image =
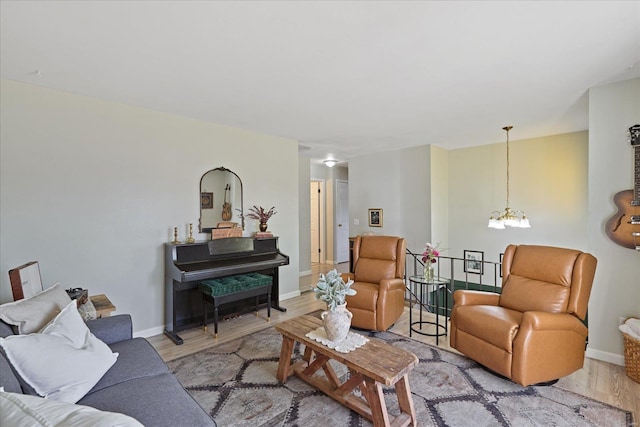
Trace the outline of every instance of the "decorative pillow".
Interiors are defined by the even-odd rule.
[[[0,319],[11,325],[17,326],[19,334],[28,334],[36,332],[40,330],[64,308],[68,305],[71,300],[66,292],[58,282],[51,287],[29,298],[13,302],[0,305]]]
[[[54,400],[70,403],[75,403],[85,395],[102,377],[116,361],[118,353],[113,353],[108,346],[93,335],[89,330],[78,312],[75,301],[71,301],[40,333],[25,335],[15,335],[0,339],[0,344],[10,362],[20,376],[41,396]]]
[[[34,396],[11,393],[0,392],[0,425],[6,426],[25,427],[44,426],[107,427],[117,426],[126,427],[140,427],[143,425],[133,418],[123,414],[102,411],[86,406],[53,401]]]

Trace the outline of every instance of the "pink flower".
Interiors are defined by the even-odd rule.
[[[429,262],[430,263],[436,263],[437,261],[437,257],[439,257],[440,253],[437,249],[439,245],[440,244],[436,244],[435,246],[430,243],[426,243],[425,246],[424,252],[422,254],[422,261],[425,263]]]

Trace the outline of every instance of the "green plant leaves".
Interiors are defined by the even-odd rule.
[[[320,273],[318,282],[313,289],[316,300],[321,300],[327,303],[328,308],[331,312],[338,306],[344,304],[346,296],[352,296],[357,294],[356,289],[350,289],[354,281],[350,279],[346,284],[339,273],[334,269],[329,272],[325,275]]]

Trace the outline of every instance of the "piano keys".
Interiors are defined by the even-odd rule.
[[[278,250],[278,237],[256,239],[249,237],[235,237],[188,244],[165,244],[165,334],[171,338],[174,343],[178,345],[183,343],[177,332],[201,325],[203,317],[201,294],[198,290],[198,281],[252,272],[256,272],[272,276],[273,280],[271,298],[271,307],[282,312],[287,310],[279,305],[279,280],[278,267],[289,264],[289,257]],[[251,304],[241,307],[236,304],[229,309],[245,311]]]

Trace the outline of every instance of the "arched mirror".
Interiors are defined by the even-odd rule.
[[[244,231],[243,204],[243,191],[242,182],[238,176],[232,171],[223,167],[220,167],[207,172],[201,177],[200,184],[201,203],[200,210],[200,232],[208,232],[218,227],[222,223],[236,222]]]

